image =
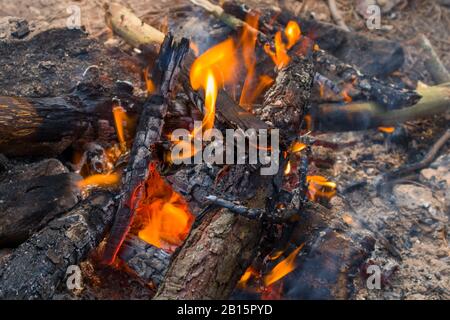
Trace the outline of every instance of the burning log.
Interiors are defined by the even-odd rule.
[[[165,34],[141,21],[133,12],[119,4],[113,3],[105,6],[105,17],[108,25],[116,34],[120,36],[129,44],[147,51],[146,46],[153,46],[160,43]],[[245,130],[249,128],[262,129],[266,129],[267,125],[242,108],[222,89],[220,89],[217,98],[217,106],[216,111],[219,118],[225,121],[228,125]],[[189,72],[191,66],[195,59],[193,52],[189,51],[185,58],[185,62],[179,74],[180,81],[185,88],[190,94],[191,99],[195,105],[203,104],[204,97],[194,93],[190,87]]]
[[[157,94],[150,96],[144,105],[137,129],[128,166],[122,180],[122,187],[121,189],[123,193],[111,232],[105,248],[104,259],[106,263],[112,263],[117,255],[118,251],[128,232],[135,213],[134,207],[136,200],[141,198],[143,190],[142,186],[148,177],[150,163],[156,160],[153,154],[155,146],[161,139],[161,135],[165,116],[167,112],[167,99],[170,95],[185,55],[189,49],[189,43],[185,38],[179,43],[174,42],[173,37],[169,34],[162,44],[160,50],[160,54],[155,66],[152,77],[157,90]]]
[[[241,275],[254,256],[262,234],[262,230],[260,222],[256,220],[250,220],[230,212],[226,209],[222,209],[205,217],[199,226],[193,230],[173,260],[159,289],[155,299],[225,299],[229,297]]]
[[[37,230],[45,226],[48,221],[71,208],[78,203],[80,195],[80,191],[75,183],[82,178],[76,174],[70,174],[64,173],[58,175],[38,177],[28,180],[8,182],[0,184],[0,219],[0,246],[8,246],[13,247],[23,242]]]
[[[308,204],[301,214],[301,223],[298,223],[291,236],[291,243],[298,245],[303,244],[300,255],[296,262],[298,266],[296,270],[286,276],[283,287],[284,297],[288,299],[350,299],[354,289],[353,281],[357,275],[359,268],[370,255],[374,248],[375,240],[373,236],[369,234],[360,226],[355,223],[347,226],[338,212],[332,212],[319,205]]]
[[[67,269],[70,265],[76,265],[85,259],[90,251],[97,247],[112,221],[115,205],[112,194],[105,192],[93,194],[88,198],[66,214],[53,220],[46,226],[17,248],[12,254],[8,256],[0,267],[0,299],[51,299],[57,292],[65,276]]]
[[[413,106],[396,110],[387,111],[382,106],[372,102],[355,102],[344,105],[338,104],[324,104],[311,108],[314,129],[322,131],[341,131],[364,130],[381,126],[394,126],[402,122],[428,117],[445,112],[448,108],[448,103],[450,96],[450,84],[442,84],[442,85],[423,88],[419,88],[418,91],[422,96],[421,100]]]

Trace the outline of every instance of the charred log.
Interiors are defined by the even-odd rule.
[[[46,225],[47,222],[76,205],[80,197],[80,191],[75,182],[82,178],[76,174],[64,174],[39,177],[32,179],[18,182],[16,181],[0,184],[0,219],[0,246],[7,246],[14,247],[24,241],[36,231]]]
[[[172,93],[174,82],[177,76],[185,55],[189,49],[189,42],[185,38],[178,43],[174,41],[172,36],[168,35],[161,46],[159,57],[154,70],[152,78],[158,91],[148,99],[144,105],[131,151],[131,156],[124,176],[122,180],[122,193],[123,193],[111,232],[105,248],[104,259],[106,263],[112,263],[115,258],[122,243],[130,228],[134,215],[133,201],[141,197],[143,182],[147,180],[149,172],[149,165],[154,161],[158,159],[154,157],[153,151],[156,143],[160,142],[165,117],[168,109],[167,100],[168,96]]]
[[[111,223],[114,211],[114,205],[113,196],[108,193],[97,193],[92,195],[75,208],[62,216],[53,220],[44,228],[35,234],[27,241],[18,247],[12,254],[8,256],[0,267],[0,299],[49,299],[53,297],[64,279],[67,269],[71,265],[76,265],[85,259],[90,251],[97,247]]]
[[[304,244],[297,262],[298,268],[286,277],[284,291],[286,299],[350,299],[354,291],[354,281],[358,274],[359,269],[374,249],[375,239],[370,233],[355,225],[346,225],[339,214],[331,211],[319,205],[308,204],[301,214],[301,221],[292,234],[291,243],[298,245]]]

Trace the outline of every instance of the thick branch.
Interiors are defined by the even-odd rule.
[[[372,102],[357,102],[344,105],[340,104],[324,104],[312,109],[311,112],[313,118],[314,128],[321,131],[341,131],[364,130],[381,126],[393,126],[404,122],[432,116],[443,113],[449,109],[450,103],[450,83],[419,89],[418,91],[422,96],[421,100],[413,106],[395,110],[387,111],[381,106]]]

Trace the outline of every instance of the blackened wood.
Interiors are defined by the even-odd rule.
[[[283,297],[287,299],[350,299],[354,291],[354,281],[358,276],[359,267],[370,257],[374,248],[375,240],[373,236],[356,223],[349,225],[343,223],[341,212],[335,210],[331,211],[317,204],[308,203],[300,214],[300,221],[293,232],[290,241],[292,246],[303,246],[296,261],[297,268],[283,279]]]
[[[365,75],[355,66],[343,62],[337,58],[329,54],[323,50],[320,50],[315,53],[315,65],[319,73],[331,79],[344,82],[342,90],[347,90],[347,94],[355,100],[373,101],[389,110],[402,108],[413,105],[419,101],[421,96],[415,91],[402,88],[397,85],[387,83],[376,78]]]
[[[30,98],[8,97],[0,96],[0,152],[10,156],[38,155],[57,156],[86,131],[92,118],[74,105],[63,98]]]
[[[3,172],[0,172],[0,182],[3,183],[12,182],[16,182],[24,180],[28,180],[39,177],[44,176],[50,176],[70,172],[58,159],[49,158],[36,162],[28,164],[24,164],[12,166]]]
[[[135,236],[129,235],[124,241],[118,254],[119,258],[127,264],[127,266],[133,270],[139,278],[143,280],[147,283],[152,283],[157,286],[161,283],[170,263],[171,257],[172,255],[161,249],[149,244]]]
[[[261,109],[255,112],[260,118],[281,131],[281,142],[287,145],[294,139],[299,130],[308,106],[315,72],[313,63],[311,58],[294,57],[287,66],[280,70],[274,83],[266,93],[264,99],[263,105]]]
[[[131,155],[126,171],[122,179],[122,196],[112,229],[105,248],[104,257],[104,262],[109,264],[113,262],[123,241],[129,230],[135,213],[133,206],[142,195],[142,188],[140,187],[147,179],[151,162],[157,160],[153,154],[154,145],[160,141],[165,117],[168,109],[167,100],[173,88],[176,77],[183,62],[184,57],[189,49],[189,41],[183,39],[178,43],[173,41],[173,37],[169,34],[165,39],[161,47],[159,57],[154,69],[152,78],[158,91],[148,99],[143,107],[132,148]]]
[[[5,246],[14,247],[24,241],[35,232],[56,216],[70,209],[78,203],[80,196],[80,191],[76,184],[82,178],[76,174],[65,174],[39,177],[28,180],[5,183],[0,184],[0,246],[7,247]]]
[[[64,280],[67,269],[70,265],[77,265],[84,260],[92,249],[96,248],[107,230],[112,220],[115,207],[113,197],[110,193],[103,192],[94,194],[70,211],[62,216],[53,220],[44,228],[35,234],[27,241],[21,245],[10,255],[6,259],[0,267],[0,299],[51,299],[56,293],[58,286],[63,285]]]

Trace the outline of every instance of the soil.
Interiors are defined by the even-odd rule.
[[[346,146],[335,150],[314,147],[314,153],[318,156],[334,157],[334,165],[330,168],[318,168],[321,173],[337,183],[339,187],[338,195],[332,200],[333,209],[343,213],[343,220],[350,224],[361,224],[375,235],[377,242],[376,249],[367,264],[377,264],[383,272],[381,289],[368,289],[364,277],[358,278],[355,299],[450,299],[450,253],[448,243],[448,234],[450,207],[450,147],[448,143],[441,151],[440,156],[430,167],[382,188],[377,185],[380,174],[409,163],[418,162],[449,125],[445,115],[438,118],[407,123],[397,128],[393,134],[389,135],[373,130],[362,132],[317,135],[317,138]],[[360,0],[337,0],[338,5],[349,28],[371,37],[380,37],[399,41],[405,47],[406,59],[404,67],[396,74],[410,87],[415,87],[419,81],[432,85],[430,77],[423,64],[423,56],[414,40],[420,32],[429,38],[441,60],[448,68],[450,60],[450,8],[440,5],[438,1],[407,0],[386,2],[399,3],[395,7],[382,14],[382,29],[373,31],[366,28],[365,19],[358,13]],[[14,1],[0,0],[0,16],[13,16],[35,21],[35,29],[65,26],[69,15],[66,10],[73,3],[81,8],[81,21],[91,37],[99,37],[108,44],[120,44],[121,40],[113,39],[105,26],[103,18],[102,1],[83,0],[79,1],[65,0],[18,0]],[[164,18],[169,10],[188,4],[188,0],[126,0],[118,1],[130,7],[148,22],[163,30],[168,23]],[[292,0],[272,1],[263,1],[296,12],[303,11],[321,20],[333,23],[326,1],[296,1]],[[261,1],[250,0],[244,1],[252,7],[258,7]],[[134,298],[146,298],[147,294],[140,292]]]

